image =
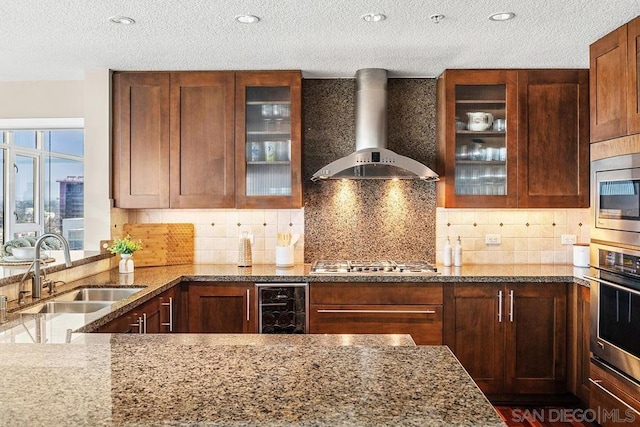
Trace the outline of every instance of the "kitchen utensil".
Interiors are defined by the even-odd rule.
[[[295,246],[295,245],[298,241],[300,237],[300,234],[296,233],[297,234],[293,234],[291,240],[289,244],[289,246]]]
[[[492,113],[482,112],[467,112],[468,120],[468,129],[472,131],[484,131],[491,128],[494,119]]]
[[[291,233],[287,232],[282,232],[277,234],[277,246],[283,247],[290,246],[291,238]]]
[[[141,240],[144,248],[135,252],[135,263],[137,267],[150,266],[163,266],[168,265],[191,264],[194,262],[194,225],[190,223],[152,223],[144,224],[128,223],[123,226],[123,235],[130,235],[133,240]]]

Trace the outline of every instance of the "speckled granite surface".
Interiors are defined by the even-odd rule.
[[[3,371],[0,382],[4,397],[0,400],[0,425],[49,425],[100,426],[125,425],[206,425],[333,426],[337,425],[476,426],[500,426],[504,425],[492,407],[447,347],[380,345],[385,337],[372,337],[369,343],[363,341],[356,345],[335,345],[336,337],[301,336],[298,343],[288,343],[278,336],[262,336],[263,343],[257,346],[252,335],[222,338],[215,335],[159,335],[153,336],[91,335],[78,342],[66,345],[0,345],[0,365]]]
[[[289,269],[277,269],[272,265],[257,265],[250,268],[244,268],[233,265],[178,265],[174,266],[137,268],[132,276],[118,274],[116,269],[58,287],[58,295],[79,286],[145,286],[144,290],[113,304],[105,316],[86,325],[80,332],[93,332],[99,327],[152,298],[182,281],[223,282],[247,281],[252,282],[309,282],[312,288],[314,282],[331,282],[339,284],[353,282],[373,282],[394,284],[401,282],[453,284],[457,282],[474,283],[495,283],[500,282],[519,283],[555,283],[559,282],[578,283],[587,287],[589,282],[581,278],[589,269],[576,268],[570,265],[505,265],[465,266],[458,268],[438,266],[439,274],[434,276],[416,275],[349,274],[339,275],[309,275],[310,264],[301,264]],[[9,323],[0,326],[0,330],[15,326],[20,318],[15,312],[18,308],[15,301],[9,301]],[[27,307],[36,303],[27,298]]]
[[[355,151],[355,80],[351,79],[303,80],[304,153],[303,178],[305,214],[305,262],[321,258],[368,259],[420,259],[435,260],[436,184],[419,181],[368,180],[312,182],[310,178],[317,170],[329,163]],[[388,148],[419,161],[435,170],[436,140],[436,79],[388,79]]]

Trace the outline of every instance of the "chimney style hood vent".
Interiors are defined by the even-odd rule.
[[[429,168],[417,161],[398,154],[386,148],[387,142],[387,70],[381,69],[363,69],[356,72],[356,152],[336,160],[316,172],[311,179],[315,181],[322,179],[420,179],[430,181],[438,180],[438,175]]]

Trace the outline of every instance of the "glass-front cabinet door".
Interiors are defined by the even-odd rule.
[[[439,131],[439,137],[445,164],[443,187],[438,190],[445,191],[446,207],[515,207],[517,192],[516,166],[517,158],[516,148],[517,120],[516,104],[517,100],[516,72],[497,70],[447,70],[439,88],[440,101],[444,96],[446,102],[441,102],[445,109],[445,119],[443,127]]]
[[[236,208],[296,208],[302,206],[301,157],[301,76],[299,72],[242,72],[236,74],[236,117],[237,121],[236,138]]]

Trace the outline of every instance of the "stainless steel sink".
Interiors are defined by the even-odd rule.
[[[51,301],[20,311],[21,314],[84,314],[93,313],[97,311],[110,306],[113,302],[104,301],[98,302],[76,301]]]
[[[138,287],[136,288],[84,288],[72,291],[55,298],[55,301],[117,301],[125,298],[138,292],[145,288]]]

